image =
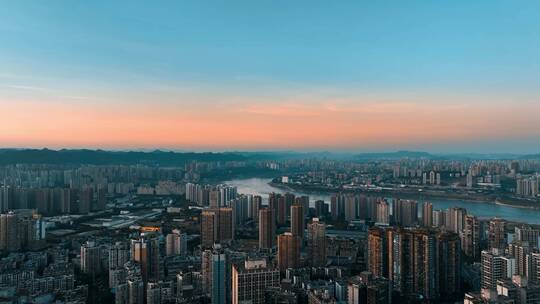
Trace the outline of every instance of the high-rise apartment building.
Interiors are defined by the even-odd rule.
[[[45,238],[45,224],[42,219],[40,214],[36,213],[36,210],[28,209],[17,209],[0,215],[0,250],[11,251],[15,251],[21,249],[29,249],[35,242]]]
[[[462,265],[460,240],[458,235],[454,233],[442,232],[437,235],[437,284],[438,282],[437,291],[443,298],[458,294],[461,289]]]
[[[207,295],[210,295],[212,287],[212,262],[213,250],[208,249],[203,251],[202,250],[201,257],[201,284],[202,292]]]
[[[279,226],[285,226],[287,221],[287,216],[290,212],[290,206],[286,203],[288,203],[285,196],[281,196],[278,198],[277,207],[276,219],[278,227]]]
[[[220,207],[221,207],[221,193],[218,188],[213,190],[211,190],[209,194],[209,204],[210,208],[212,208],[216,209]]]
[[[368,250],[367,254],[368,260],[367,262],[369,271],[376,277],[388,277],[389,264],[389,241],[388,234],[389,230],[381,227],[373,227],[369,229],[368,236]]]
[[[538,249],[540,236],[540,230],[530,227],[532,226],[526,225],[523,225],[515,227],[515,240],[522,242],[528,242],[531,247],[536,248]]]
[[[79,196],[78,213],[82,214],[86,214],[90,212],[91,210],[93,198],[93,189],[89,186],[84,186],[79,192]]]
[[[530,253],[530,271],[527,276],[531,281],[532,283],[536,284],[540,284],[540,252]]]
[[[385,201],[380,201],[376,203],[376,209],[377,213],[376,222],[380,224],[389,224],[390,222],[390,215],[389,204]]]
[[[271,193],[269,196],[269,207],[274,211],[274,215],[276,223],[280,226],[284,226],[287,221],[288,215],[290,215],[290,208],[296,197],[292,194],[288,193],[284,195],[279,194],[275,193]]]
[[[507,249],[508,255],[514,258],[516,262],[516,272],[521,276],[525,277],[529,274],[531,267],[531,258],[530,254],[536,250],[527,242],[523,242],[515,240],[515,241],[509,244]]]
[[[187,252],[187,235],[179,230],[175,228],[171,233],[166,236],[166,256],[177,255],[185,255]]]
[[[220,192],[220,206],[230,206],[229,202],[233,200],[238,197],[237,189],[236,187],[225,185],[219,185],[218,188]]]
[[[467,188],[472,188],[474,185],[474,178],[472,174],[470,173],[469,172],[466,176],[466,184]]]
[[[376,205],[379,200],[380,202],[380,198],[372,197],[367,197],[363,195],[359,195],[358,199],[359,203],[359,218],[361,219],[372,220],[376,220],[377,218],[377,210]]]
[[[225,207],[218,210],[219,221],[218,230],[218,237],[219,243],[229,242],[234,239],[234,224],[233,209],[229,207]]]
[[[299,237],[295,236],[288,232],[286,232],[278,236],[277,242],[278,250],[277,257],[278,263],[278,267],[280,271],[284,271],[289,268],[295,268],[300,266],[300,245],[301,241]]]
[[[98,244],[92,241],[88,241],[82,245],[81,244],[80,253],[81,272],[94,276],[100,273],[102,269],[101,264],[101,249]]]
[[[123,242],[117,242],[110,246],[108,250],[109,288],[115,288],[122,284],[126,283],[127,276],[127,272],[125,265],[129,262],[130,258],[130,249],[127,243]],[[127,294],[127,285],[125,291]],[[128,301],[127,300],[127,296],[123,297]]]
[[[431,230],[416,230],[413,234],[412,268],[413,276],[412,292],[421,296],[426,299],[434,299],[438,297],[439,291],[437,284],[438,275],[441,275],[437,271],[437,243],[436,236]],[[407,276],[404,276],[399,279],[405,280],[403,286],[407,286]],[[406,251],[407,242],[400,249]],[[406,257],[403,261],[407,262]],[[397,271],[393,274],[396,275]]]
[[[331,196],[330,212],[333,220],[334,219],[335,220],[344,216],[345,210],[344,212],[345,206],[345,198],[346,196],[340,193],[341,194],[335,194]]]
[[[247,261],[233,266],[232,273],[232,304],[250,303],[255,304],[261,304],[265,303],[265,289],[273,287],[279,287],[280,281],[280,273],[278,269],[268,268],[265,260],[255,260],[253,261]]]
[[[406,227],[413,226],[417,223],[418,215],[417,202],[410,200],[398,200],[400,199],[394,201],[393,208],[393,213],[395,224]]]
[[[461,248],[458,235],[450,232],[438,232],[434,230],[421,228],[393,228],[371,227],[368,234],[368,268],[375,277],[384,277],[389,278],[395,291],[406,297],[416,297],[420,296],[425,299],[434,300],[445,294],[452,295],[459,291],[461,281]]]
[[[433,210],[433,218],[432,216],[433,223],[433,227],[441,228],[445,227],[446,217],[446,212],[443,210]]]
[[[495,218],[490,220],[489,224],[488,233],[488,242],[489,248],[496,248],[501,250],[505,249],[507,244],[506,241],[505,221],[499,218]]]
[[[356,196],[354,195],[347,195],[346,197],[345,195],[344,208],[344,216],[346,221],[350,221],[354,220],[358,218],[358,200]]]
[[[446,213],[446,218],[445,222],[447,230],[451,231],[458,234],[462,232],[465,224],[465,217],[467,213],[466,209],[457,207],[452,207],[454,208],[449,208]]]
[[[197,186],[199,185],[192,183],[186,183],[185,188],[185,193],[186,199],[187,201],[196,203],[197,201]]]
[[[210,209],[206,210],[203,210],[201,214],[201,248],[212,248],[214,244],[218,241],[218,233],[219,217],[218,213],[220,213],[215,209]]]
[[[465,216],[464,229],[460,235],[461,239],[461,244],[463,252],[468,258],[475,260],[479,259],[480,255],[480,227],[479,220],[473,215],[468,214]]]
[[[259,249],[270,249],[274,246],[275,242],[275,221],[273,215],[273,210],[269,208],[264,208],[259,211]]]
[[[522,178],[516,179],[516,194],[520,196],[525,196],[536,197],[539,193],[539,180],[538,176],[532,176],[534,177]]]
[[[436,181],[436,173],[434,171],[430,171],[429,176],[429,183],[432,185],[434,185]]]
[[[425,202],[423,203],[422,214],[422,220],[423,226],[428,228],[433,226],[433,204],[429,202]]]
[[[304,232],[305,228],[304,221],[304,215],[303,206],[301,205],[296,205],[296,204],[291,206],[291,233],[295,236],[297,236],[302,239],[304,238]]]
[[[252,220],[258,221],[259,211],[262,207],[262,197],[258,195],[254,195],[252,199],[250,204],[248,206],[248,212],[249,218],[254,219]]]
[[[317,218],[313,218],[312,223],[308,224],[308,254],[310,265],[314,267],[320,267],[325,266],[327,261],[326,250],[326,225]]]
[[[286,218],[290,216],[291,206],[295,203],[296,199],[296,198],[295,194],[291,193],[286,193],[283,195],[285,199],[285,204]]]
[[[319,200],[315,201],[315,215],[318,217],[323,217],[327,215],[328,211],[328,204],[327,204],[322,200]]]
[[[137,277],[128,278],[127,281],[128,296],[129,300],[128,304],[137,304],[144,303],[145,298],[144,297],[145,287],[145,283],[143,282],[141,277],[137,276]]]
[[[96,205],[95,209],[99,211],[104,210],[105,210],[107,202],[107,190],[105,186],[101,185],[100,184],[97,188],[96,192],[97,196],[96,201]]]
[[[160,257],[159,244],[157,236],[151,233],[143,233],[139,238],[131,240],[131,256],[132,260],[139,263],[141,268],[141,273],[143,282],[147,282],[150,280],[158,281],[160,278]]]
[[[109,269],[114,269],[123,268],[125,263],[129,261],[130,257],[130,249],[128,245],[124,242],[117,242],[109,248],[109,252],[108,259]]]
[[[231,279],[230,264],[231,262],[229,256],[218,243],[216,244],[213,249],[203,250],[201,258],[201,268],[202,290],[205,295],[210,296],[212,303],[226,303],[230,299]]]
[[[146,304],[161,304],[162,302],[160,284],[157,282],[148,282],[146,288]]]
[[[480,257],[480,223],[477,217],[468,213],[465,217],[465,222],[463,230],[460,234],[461,242],[461,248],[464,254],[469,258],[473,260],[478,260]]]
[[[17,213],[10,211],[6,213],[0,214],[0,251],[16,251],[20,249],[20,245],[19,224],[19,219]]]
[[[3,213],[13,208],[13,188],[9,186],[5,185],[1,186],[0,187],[0,213]]]
[[[201,246],[204,248],[212,248],[214,244],[219,243],[228,242],[234,239],[234,225],[233,212],[232,208],[226,207],[216,209],[205,209],[201,214]]]
[[[76,196],[76,192],[72,189],[62,189],[61,209],[63,213],[73,213],[76,211],[75,200]]]
[[[504,251],[497,248],[493,248],[490,250],[483,250],[481,253],[481,287],[488,289],[496,289],[498,280],[510,278],[517,272],[517,268],[515,259],[504,255]]]
[[[299,205],[301,205],[303,208],[303,215],[305,218],[308,214],[310,209],[309,202],[309,196],[307,196],[303,195],[305,196],[300,196],[295,198],[294,204]]]
[[[273,212],[274,216],[274,220],[275,220],[277,225],[282,226],[286,224],[287,216],[287,215],[290,211],[287,209],[291,207],[289,205],[287,208],[287,201],[284,195],[279,194],[275,193],[270,193],[269,196],[269,207]]]
[[[212,304],[225,304],[227,301],[227,297],[228,289],[227,282],[229,282],[227,275],[227,259],[226,254],[218,252],[213,252],[211,262],[212,279],[211,296]]]
[[[376,304],[388,304],[392,303],[392,291],[390,282],[385,278],[375,276],[369,272],[363,272],[358,276],[356,276],[349,279],[347,287],[347,304],[361,304],[365,303]],[[328,302],[332,304],[336,302]]]

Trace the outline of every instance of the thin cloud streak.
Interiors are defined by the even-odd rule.
[[[51,92],[51,90],[47,88],[43,87],[39,87],[26,85],[14,85],[8,84],[2,86],[11,89],[13,89],[27,91],[32,91],[47,92]]]
[[[0,84],[0,88],[6,88],[9,90],[15,91],[19,93],[22,92],[30,94],[40,94],[41,98],[46,97],[46,99],[63,100],[91,101],[107,101],[106,99],[79,95],[74,95],[70,92],[48,88],[48,87],[35,86],[31,85],[7,84]],[[0,89],[0,93],[6,93],[5,91],[3,92]],[[42,102],[47,103],[47,100]]]

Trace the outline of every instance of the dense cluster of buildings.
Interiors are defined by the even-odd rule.
[[[209,170],[209,166],[190,164],[180,169],[154,168],[143,166],[105,166],[72,168],[35,166],[7,167],[0,170],[4,182],[0,186],[0,303],[116,303],[120,304],[213,303],[304,303],[308,304],[407,303],[540,303],[540,231],[538,226],[508,222],[501,218],[482,219],[457,206],[439,211],[429,202],[406,199],[392,199],[372,193],[347,190],[336,191],[327,202],[292,193],[244,194],[229,185],[196,182],[193,176]],[[298,175],[325,183],[383,183],[388,178],[402,181],[416,179],[421,186],[443,187],[457,178],[466,185],[471,175],[473,187],[483,183],[499,183],[501,178],[512,176],[518,184],[514,194],[531,197],[537,175],[528,173],[538,165],[534,162],[458,162],[409,160],[392,163],[349,164],[307,160],[302,162],[272,163],[273,168],[283,170],[304,168],[304,173],[290,176],[286,183],[295,183]]]
[[[215,207],[224,206],[230,201],[236,198],[237,194],[237,188],[224,185],[220,185],[216,186],[190,183],[186,183],[185,187],[186,199],[190,202],[195,203],[202,206],[211,206]]]
[[[540,176],[536,175],[535,176],[521,177],[517,179],[516,180],[516,194],[520,196],[531,197],[537,197],[539,193],[540,189],[539,187],[540,183]]]
[[[375,159],[362,162],[344,162],[337,166],[324,166],[323,164],[292,174],[274,180],[275,183],[285,184],[300,189],[322,191],[390,191],[394,193],[413,193],[417,191],[427,191],[433,195],[443,191],[448,196],[463,198],[475,194],[470,190],[481,190],[482,195],[476,193],[479,197],[499,197],[509,201],[540,199],[538,177],[536,172],[540,171],[540,162],[535,160],[436,160],[425,158],[403,158],[391,160],[379,160]]]

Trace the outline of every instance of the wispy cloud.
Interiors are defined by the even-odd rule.
[[[5,84],[7,85],[1,85],[7,88],[19,90],[28,91],[35,91],[45,92],[49,92],[53,91],[49,89],[48,88],[35,86],[25,85]]]
[[[283,103],[279,104],[250,104],[241,106],[236,110],[241,113],[269,116],[304,117],[316,117],[321,115],[320,107],[316,106],[310,106],[309,104],[291,103]]]
[[[21,92],[29,92],[34,94],[34,99],[40,99],[44,102],[48,102],[51,98],[51,96],[58,100],[69,100],[92,101],[103,101],[106,99],[87,96],[79,95],[74,95],[66,91],[53,89],[46,87],[30,85],[14,84],[0,84],[0,88],[5,88]]]
[[[1,73],[0,71],[0,78],[17,80],[26,79],[31,79],[36,77],[34,76],[27,75],[23,74],[7,73]]]

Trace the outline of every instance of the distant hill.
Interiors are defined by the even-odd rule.
[[[185,152],[185,153],[157,151],[149,152],[124,152],[97,150],[69,150],[65,149],[61,150],[39,149],[0,149],[0,165],[13,164],[92,164],[96,165],[117,164],[137,164],[144,163],[164,165],[181,165],[191,161],[242,161],[250,159],[243,155],[235,153],[213,153],[209,152],[203,153]]]
[[[531,154],[527,155],[524,155],[519,158],[520,159],[540,159],[540,154]]]
[[[122,164],[126,165],[139,164],[150,164],[168,166],[182,165],[188,162],[195,161],[205,162],[216,161],[285,160],[315,159],[354,160],[358,161],[381,160],[395,160],[405,158],[418,159],[422,158],[438,160],[445,159],[540,159],[540,154],[523,155],[503,154],[434,154],[418,151],[404,151],[373,153],[365,153],[355,154],[351,153],[323,152],[268,151],[250,152],[235,151],[231,152],[178,152],[157,150],[153,151],[114,151],[79,149],[65,149],[61,150],[41,149],[0,149],[0,165],[13,164],[84,164],[99,165]]]
[[[443,154],[434,154],[426,152],[412,151],[399,151],[395,152],[367,153],[355,154],[354,159],[362,161],[363,160],[396,160],[404,158],[418,159],[422,158],[436,160],[493,160],[516,159],[540,159],[540,154],[522,155],[507,153],[465,153]]]
[[[410,151],[397,151],[397,152],[365,153],[358,154],[354,156],[355,159],[362,160],[390,159],[413,158],[434,158],[434,155],[426,152]]]
[[[349,159],[350,155],[349,154],[324,151],[310,152],[284,151],[269,151],[267,152],[230,152],[245,156],[251,159],[276,160],[288,160],[311,159]]]

